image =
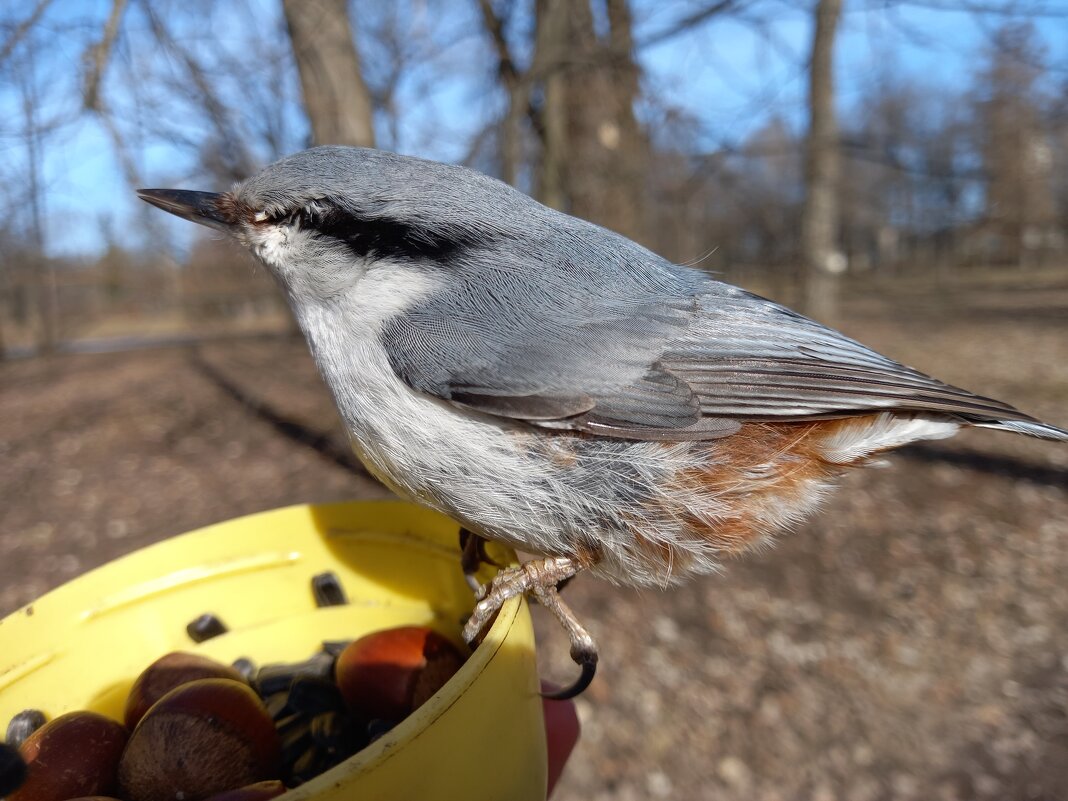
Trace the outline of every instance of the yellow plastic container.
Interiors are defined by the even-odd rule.
[[[322,641],[355,638],[374,630],[409,624],[429,625],[459,643],[460,628],[473,600],[458,566],[457,524],[428,510],[399,502],[357,502],[318,506],[297,506],[241,518],[182,535],[139,551],[83,575],[0,621],[0,727],[22,708],[40,708],[51,718],[74,709],[91,709],[120,720],[127,691],[141,669],[173,649],[196,652],[227,662],[246,655],[258,664],[303,660],[319,649]],[[546,751],[531,624],[525,603],[515,598],[503,608],[487,637],[443,689],[389,733],[342,764],[285,795],[288,801],[351,799],[538,799],[546,798]],[[310,590],[311,577],[328,569],[338,574],[350,604],[317,609]],[[215,613],[230,631],[198,645],[190,641],[185,625],[204,612]]]

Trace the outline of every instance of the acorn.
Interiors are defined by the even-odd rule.
[[[267,801],[280,795],[286,791],[285,785],[280,780],[268,780],[221,793],[210,797],[207,801]]]
[[[463,664],[464,658],[451,641],[427,627],[409,626],[375,632],[357,640],[347,647],[338,658],[336,669],[337,683],[349,709],[369,719],[401,720],[422,704],[447,682]]]
[[[231,679],[209,678],[189,682],[170,691],[148,710],[132,734],[119,766],[119,784],[122,797],[128,801],[195,801],[269,779],[278,779],[280,744],[274,723],[262,701],[248,685]]]
[[[21,786],[7,796],[7,801],[66,801],[73,798],[98,795],[109,796],[115,792],[117,770],[128,736],[126,728],[117,722],[94,712],[76,711],[59,716],[33,732],[18,750],[27,765],[27,775]]]
[[[237,669],[196,654],[184,652],[171,652],[160,658],[147,667],[136,679],[129,693],[124,713],[125,723],[130,729],[134,728],[151,706],[176,687],[192,681],[209,678],[228,679],[245,683],[245,679]]]

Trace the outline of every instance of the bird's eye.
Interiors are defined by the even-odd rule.
[[[263,209],[254,213],[252,218],[254,223],[259,224],[271,224],[275,225],[283,222],[292,217],[292,215],[283,211],[271,211]]]

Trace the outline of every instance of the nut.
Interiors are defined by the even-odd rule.
[[[125,708],[124,719],[127,726],[133,729],[152,705],[176,687],[192,681],[209,678],[221,678],[244,682],[243,678],[237,669],[199,655],[183,652],[172,652],[158,659],[142,672],[131,688]]]
[[[400,720],[423,703],[447,682],[463,664],[464,659],[451,641],[429,628],[417,626],[410,626],[375,632],[356,641],[346,648],[337,661],[336,670],[337,683],[349,708],[367,718]]]
[[[21,787],[8,795],[7,801],[62,801],[83,796],[110,795],[115,791],[117,769],[128,735],[126,727],[95,712],[78,711],[61,715],[38,729],[25,740],[19,752],[27,764],[27,777]]]
[[[119,782],[123,797],[129,801],[195,801],[278,776],[280,746],[275,726],[263,703],[252,689],[243,683],[227,679],[209,678],[182,684],[160,699],[145,715],[134,731],[119,766]]]

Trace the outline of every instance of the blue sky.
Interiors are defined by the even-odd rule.
[[[765,22],[764,33],[729,17],[641,51],[646,86],[655,105],[683,108],[699,123],[698,146],[711,149],[725,142],[739,142],[776,113],[800,128],[807,78],[801,69],[811,33],[808,3],[800,0],[752,0],[744,12]],[[38,34],[47,41],[35,64],[38,118],[62,122],[43,142],[43,226],[49,255],[93,255],[103,249],[108,229],[124,244],[138,244],[145,217],[133,196],[110,137],[96,118],[78,112],[82,55],[100,30],[111,0],[61,0],[53,4]],[[940,0],[901,5],[874,0],[846,0],[836,60],[839,106],[846,112],[883,80],[962,89],[970,84],[991,31],[1004,17],[977,17],[934,9]],[[398,87],[399,122],[396,140],[384,142],[398,150],[441,160],[461,159],[473,134],[500,109],[500,96],[486,90],[489,75],[473,1],[430,3],[448,14],[428,13],[426,4],[411,0],[401,5],[423,11],[405,19],[417,41],[435,53],[423,67],[408,74]],[[246,104],[252,92],[280,92],[289,150],[300,149],[305,133],[295,81],[277,81],[269,66],[282,57],[249,44],[267,36],[276,47],[283,44],[277,3],[269,0],[216,3],[194,0],[190,3],[160,3],[161,15],[169,14],[176,38],[208,63],[222,63],[220,54],[252,55],[218,82],[224,103]],[[122,50],[111,70],[106,96],[134,132],[163,123],[196,142],[203,132],[186,102],[159,89],[180,74],[171,57],[140,53],[135,47]],[[25,108],[12,74],[0,72],[0,178],[5,183],[8,205],[25,183],[26,150],[22,135]],[[155,136],[143,147],[133,147],[135,166],[144,184],[197,187],[193,151]],[[1062,0],[1048,0],[1043,6],[1055,12],[1036,21],[1061,91],[1068,83],[1068,15],[1057,16]],[[666,27],[701,3],[634,0],[638,41]],[[131,41],[147,35],[145,18],[130,12],[124,33]],[[139,106],[138,90],[151,85],[164,101]],[[191,234],[187,225],[165,229],[176,245]],[[10,6],[1,15],[7,21],[21,19],[28,11]],[[378,58],[371,42],[363,42],[365,60]]]

